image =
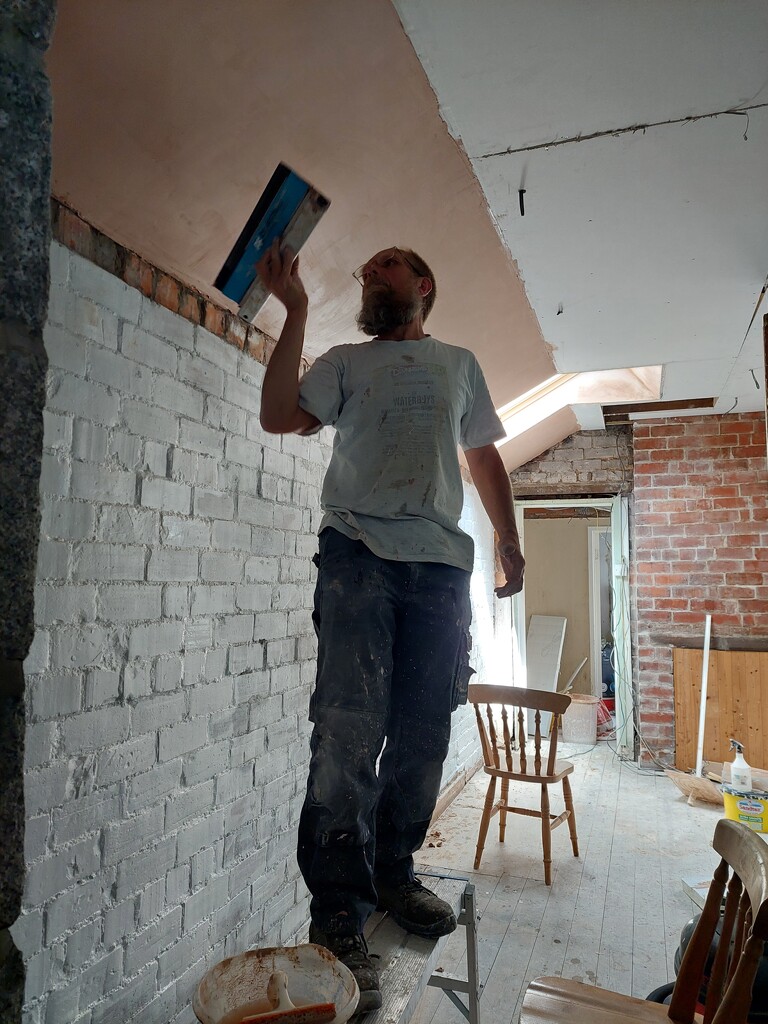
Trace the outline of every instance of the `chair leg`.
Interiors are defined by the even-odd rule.
[[[475,871],[479,868],[484,847],[487,832],[493,808],[495,793],[496,781],[496,777],[490,776],[489,783],[484,805],[479,832],[474,865]]]
[[[545,885],[551,885],[551,832],[550,804],[547,784],[542,784],[541,789],[541,820]]]
[[[574,857],[579,857],[578,839],[576,825],[574,808],[570,783],[568,777],[564,777],[562,781],[565,805],[568,812],[568,825],[570,834]]]
[[[505,834],[507,813],[506,806],[509,802],[509,779],[501,779],[501,794],[500,801],[503,806],[499,809],[499,840],[502,844],[505,839]]]

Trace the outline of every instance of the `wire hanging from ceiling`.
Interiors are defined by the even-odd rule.
[[[619,137],[626,134],[644,133],[651,128],[682,124],[688,124],[729,115],[743,116],[747,119],[743,139],[748,142],[749,111],[768,107],[768,103],[763,102],[719,110],[701,114],[690,115],[653,122],[635,124],[617,128],[600,130],[591,133],[556,139],[545,142],[515,147],[511,146],[501,150],[480,154],[475,159],[482,160],[545,149],[546,150],[570,144],[587,142],[608,137]]]
[[[768,290],[768,274],[764,283],[758,297],[757,302],[742,342],[742,348],[746,340],[746,339],[758,313],[760,307],[767,290]]]

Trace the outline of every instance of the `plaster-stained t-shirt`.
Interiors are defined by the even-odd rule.
[[[472,570],[474,553],[473,540],[458,527],[464,497],[456,445],[469,449],[488,445],[505,436],[475,356],[469,350],[445,344],[429,336],[419,340],[370,342],[337,346],[316,360],[300,382],[300,406],[336,431],[332,455],[322,490],[323,519],[320,528],[332,527],[351,538],[361,540],[378,556],[395,560],[441,562]]]

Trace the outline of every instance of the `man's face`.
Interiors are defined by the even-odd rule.
[[[363,288],[362,306],[357,318],[358,328],[370,337],[407,324],[417,317],[422,308],[422,283],[425,279],[419,277],[408,263],[406,257],[394,247],[377,253],[355,273]]]

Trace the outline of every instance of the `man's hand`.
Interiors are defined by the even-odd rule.
[[[286,319],[274,350],[267,365],[261,396],[260,421],[262,428],[269,433],[292,433],[307,434],[316,431],[320,425],[320,420],[299,406],[299,373],[308,305],[307,296],[298,273],[298,257],[288,246],[281,251],[277,238],[257,266],[259,277],[269,291],[277,297],[286,308]]]
[[[258,263],[257,270],[259,277],[265,286],[285,307],[288,312],[298,311],[302,312],[306,311],[308,300],[303,284],[298,274],[299,258],[289,246],[281,250],[279,239],[276,239]]]
[[[520,592],[523,587],[523,578],[525,562],[517,539],[510,539],[499,540],[497,548],[506,581],[505,585],[495,588],[495,595],[500,598],[508,597]]]

